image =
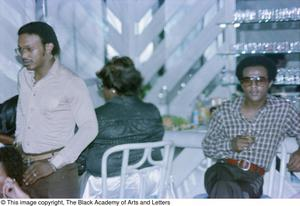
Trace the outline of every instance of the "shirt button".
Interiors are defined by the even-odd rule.
[[[35,92],[34,94],[33,92],[33,96],[36,96]]]
[[[31,127],[29,126],[26,128],[31,129]]]

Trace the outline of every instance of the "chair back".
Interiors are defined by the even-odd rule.
[[[107,167],[108,160],[110,156],[115,153],[122,153],[122,158],[120,180],[119,198],[126,198],[125,187],[126,189],[126,180],[130,175],[134,174],[138,174],[145,169],[138,169],[146,162],[147,162],[157,168],[159,172],[158,190],[156,197],[159,198],[163,198],[166,194],[166,190],[169,183],[169,179],[172,166],[172,162],[174,153],[174,147],[172,141],[162,141],[158,142],[138,143],[128,144],[124,144],[115,146],[107,150],[104,154],[102,160],[101,174],[102,182],[102,198],[108,198]],[[137,162],[133,164],[129,164],[129,156],[131,150],[141,150],[143,154],[141,159]],[[145,184],[145,179],[148,178],[144,176],[140,176],[140,183],[141,185],[138,193],[138,198],[147,198],[145,191],[145,187],[148,187]],[[152,151],[156,148],[161,150],[162,156],[162,160],[153,160],[152,155]]]
[[[280,164],[279,171],[276,170],[276,158],[274,158],[269,171],[265,174],[264,179],[264,186],[263,191],[264,189],[264,195],[267,195],[268,197],[275,198],[283,198],[285,186],[286,177],[287,171],[286,167],[288,159],[289,159],[289,155],[287,151],[286,146],[283,141],[279,147],[278,151],[277,152],[277,156],[280,160]]]

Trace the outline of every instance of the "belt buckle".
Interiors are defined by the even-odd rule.
[[[251,166],[251,162],[247,160],[238,160],[237,165],[239,168],[245,171],[248,171],[249,170]]]

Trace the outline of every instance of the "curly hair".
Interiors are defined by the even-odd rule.
[[[243,77],[243,71],[246,67],[255,66],[262,66],[267,69],[268,79],[270,81],[274,81],[276,77],[277,73],[277,69],[273,61],[267,57],[259,55],[254,55],[256,56],[250,56],[246,57],[239,62],[236,69],[236,75],[239,80]]]
[[[25,34],[34,34],[39,36],[43,44],[52,43],[53,43],[54,47],[52,51],[52,55],[59,55],[60,53],[60,48],[58,40],[54,30],[53,29],[50,25],[44,22],[36,21],[35,22],[31,22],[24,25],[18,30],[18,35]]]
[[[117,91],[119,95],[130,96],[134,95],[138,95],[140,91],[142,85],[143,79],[140,72],[136,69],[134,63],[130,58],[126,56],[120,57],[116,56],[118,57],[114,57],[106,64],[104,66],[101,70],[96,73],[97,77],[101,79],[103,84],[106,88],[113,88]]]
[[[22,181],[23,177],[24,169],[22,158],[22,157],[18,150],[12,146],[7,146],[3,147],[0,147],[0,161],[2,164],[7,175],[8,176],[11,178],[15,179],[18,183],[20,185],[22,185]]]

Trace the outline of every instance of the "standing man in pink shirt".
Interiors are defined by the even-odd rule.
[[[96,136],[98,132],[97,120],[92,102],[87,88],[84,82],[80,78],[60,64],[58,57],[60,52],[59,44],[55,33],[52,27],[46,23],[42,22],[31,22],[22,26],[18,32],[18,47],[16,51],[21,58],[24,66],[20,71],[18,75],[18,83],[19,97],[17,109],[16,144],[20,145],[22,149],[24,159],[28,167],[24,175],[24,182],[26,191],[30,197],[45,198],[79,198],[79,189],[77,169],[75,161],[79,155],[84,149]],[[74,131],[76,124],[78,128],[76,134]]]

